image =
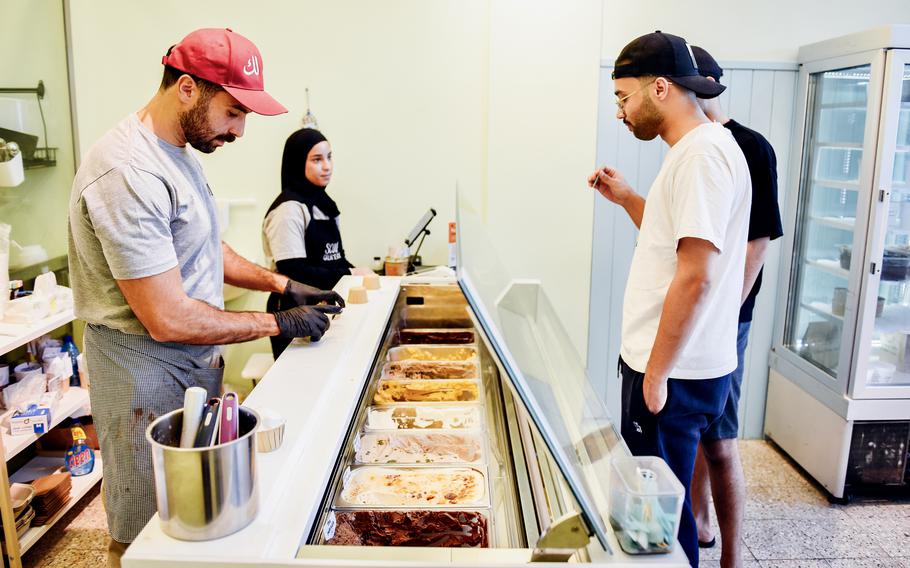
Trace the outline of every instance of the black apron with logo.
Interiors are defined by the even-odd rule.
[[[337,219],[317,219],[314,214],[314,204],[296,198],[306,206],[310,217],[305,229],[304,234],[306,257],[309,264],[331,269],[341,274],[349,272],[350,263],[346,260]],[[297,305],[288,298],[276,293],[271,293],[267,303],[267,311],[272,312],[288,309]],[[270,337],[275,358],[290,344],[291,340],[283,337]],[[333,282],[308,282],[302,279],[302,283],[315,286],[319,288],[330,289],[337,283],[340,276]],[[270,210],[282,202],[288,200],[279,198]]]
[[[314,213],[314,205],[305,203],[310,214],[310,220],[306,227],[304,235],[307,258],[316,264],[320,264],[326,267],[346,271],[349,266],[345,258],[339,227],[336,219],[316,219]]]

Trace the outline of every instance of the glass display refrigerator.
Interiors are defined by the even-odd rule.
[[[910,26],[890,26],[801,47],[794,130],[794,149],[786,207],[786,225],[780,287],[785,293],[777,311],[765,423],[765,433],[828,489],[833,497],[844,499],[863,485],[907,486],[910,478],[906,465],[910,438]]]

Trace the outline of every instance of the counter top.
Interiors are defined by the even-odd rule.
[[[173,565],[168,563],[198,558],[213,561],[246,558],[293,560],[319,510],[320,500],[331,475],[335,461],[383,336],[383,332],[397,297],[401,278],[382,277],[380,290],[370,291],[368,304],[348,305],[342,314],[334,319],[328,332],[319,343],[290,345],[243,403],[254,410],[272,409],[287,420],[282,448],[274,452],[256,454],[260,507],[257,519],[239,532],[217,540],[202,542],[186,542],[171,538],[161,531],[158,516],[153,517],[127,551],[122,562],[125,568]],[[360,285],[361,277],[346,276],[334,289],[346,298],[349,287]]]

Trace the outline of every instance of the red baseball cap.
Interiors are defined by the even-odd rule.
[[[162,58],[162,63],[183,72],[220,85],[243,105],[258,114],[270,116],[286,113],[287,109],[264,91],[263,65],[261,55],[258,49],[251,41],[229,29],[204,28],[193,31],[174,46]]]

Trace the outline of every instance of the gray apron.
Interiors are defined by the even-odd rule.
[[[184,391],[193,385],[205,388],[210,397],[220,395],[224,367],[212,368],[211,363],[216,347],[157,342],[148,336],[128,334],[99,325],[88,324],[84,336],[85,355],[91,382],[90,397],[95,426],[98,434],[102,456],[106,514],[112,539],[122,543],[131,543],[157,510],[150,447],[145,438],[146,427],[158,417],[183,406]]]

